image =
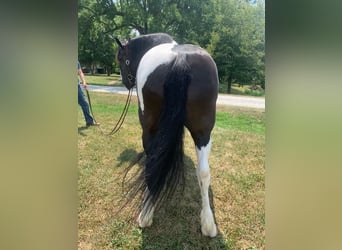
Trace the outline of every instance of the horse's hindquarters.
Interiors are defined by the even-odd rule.
[[[215,63],[208,54],[194,55],[188,56],[188,60],[191,71],[192,79],[188,89],[188,95],[186,109],[187,112],[185,125],[189,130],[194,140],[197,147],[205,146],[209,142],[211,131],[213,128],[215,123],[216,103],[218,92],[218,77]]]

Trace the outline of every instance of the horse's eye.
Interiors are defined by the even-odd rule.
[[[127,66],[131,63],[130,62],[129,60],[126,60],[125,63]]]

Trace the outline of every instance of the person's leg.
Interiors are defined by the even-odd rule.
[[[91,115],[90,116],[89,106],[86,100],[83,92],[81,88],[80,84],[78,84],[78,104],[81,106],[85,120],[87,125],[90,125],[94,123],[94,121]]]

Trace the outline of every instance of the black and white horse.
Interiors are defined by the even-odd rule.
[[[194,141],[198,160],[197,175],[202,197],[201,224],[202,235],[213,237],[218,233],[209,201],[208,189],[210,184],[210,172],[208,160],[211,147],[211,132],[215,124],[216,104],[218,89],[218,77],[216,65],[210,55],[202,48],[192,45],[178,45],[168,34],[158,33],[136,37],[123,44],[117,39],[119,50],[117,56],[120,66],[123,84],[129,89],[136,85],[139,104],[139,117],[143,132],[142,136],[143,146],[146,156],[145,166],[140,178],[143,182],[144,198],[143,207],[138,218],[139,227],[147,227],[151,225],[155,208],[174,190],[183,173],[183,148],[184,126],[189,130]]]

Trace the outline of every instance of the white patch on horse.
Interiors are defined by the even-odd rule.
[[[145,204],[147,196],[148,196],[149,192],[150,191],[146,188],[145,192],[144,193],[144,205],[142,210],[139,215],[138,220],[137,220],[140,227],[142,228],[151,226],[151,225],[153,222],[153,217],[155,208],[154,206],[150,207],[149,205],[151,204],[147,203]],[[151,209],[148,209],[149,208]]]
[[[177,43],[175,42],[162,44],[154,47],[147,51],[142,58],[138,66],[136,79],[137,81],[137,93],[141,110],[144,112],[144,102],[142,92],[144,86],[148,77],[157,67],[161,65],[166,64],[174,59],[177,54],[171,50]]]
[[[212,211],[210,207],[209,199],[208,190],[210,183],[210,172],[208,160],[211,148],[211,139],[207,145],[200,148],[200,150],[196,147],[197,158],[198,162],[197,175],[199,184],[201,191],[202,200],[201,221],[201,228],[202,234],[207,236],[214,237],[217,235],[217,230]]]
[[[139,215],[138,220],[139,227],[141,227],[142,228],[151,226],[153,222],[154,209],[156,208],[152,207],[151,210],[147,211],[144,211],[145,208],[141,211]]]

